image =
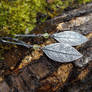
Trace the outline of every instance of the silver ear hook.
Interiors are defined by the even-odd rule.
[[[12,44],[17,45],[23,46],[29,48],[33,46],[27,44],[23,41],[19,40],[15,38],[7,37],[0,37],[1,42],[4,43]],[[11,41],[10,42],[10,40],[11,40]]]

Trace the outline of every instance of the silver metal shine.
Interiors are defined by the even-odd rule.
[[[67,43],[68,44],[72,46],[80,45],[81,44],[86,42],[87,40],[88,42],[88,38],[87,38],[79,33],[71,31],[66,31],[62,32],[53,34],[53,38],[55,39],[59,42]]]
[[[51,44],[46,46],[42,48],[43,52],[51,59],[55,61],[62,62],[62,63],[66,62],[70,62],[73,61],[82,57],[82,54],[80,53],[74,48],[70,45],[69,44],[61,43],[53,43],[55,44]]]

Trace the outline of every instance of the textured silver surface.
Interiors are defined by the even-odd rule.
[[[84,36],[76,32],[70,31],[64,31],[66,32],[62,32],[54,34],[53,35],[54,39],[58,40],[57,41],[70,44],[72,46],[80,45],[81,44],[86,42],[87,41],[89,40]]]
[[[55,61],[62,62],[69,62],[73,61],[82,57],[82,54],[81,54],[74,48],[68,44],[62,43],[53,43],[55,44],[48,45],[42,48],[42,49],[46,55],[50,58]]]

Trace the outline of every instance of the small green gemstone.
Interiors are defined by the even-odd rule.
[[[44,33],[43,36],[44,38],[48,38],[49,36],[49,34],[48,33]]]
[[[36,50],[37,50],[41,47],[39,45],[35,44],[34,46],[33,44],[33,49]]]

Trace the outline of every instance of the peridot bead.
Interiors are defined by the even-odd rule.
[[[37,50],[41,47],[39,45],[35,44],[34,46],[33,44],[33,49],[36,50]]]
[[[49,34],[48,33],[44,33],[43,36],[44,38],[48,38],[49,36]]]

